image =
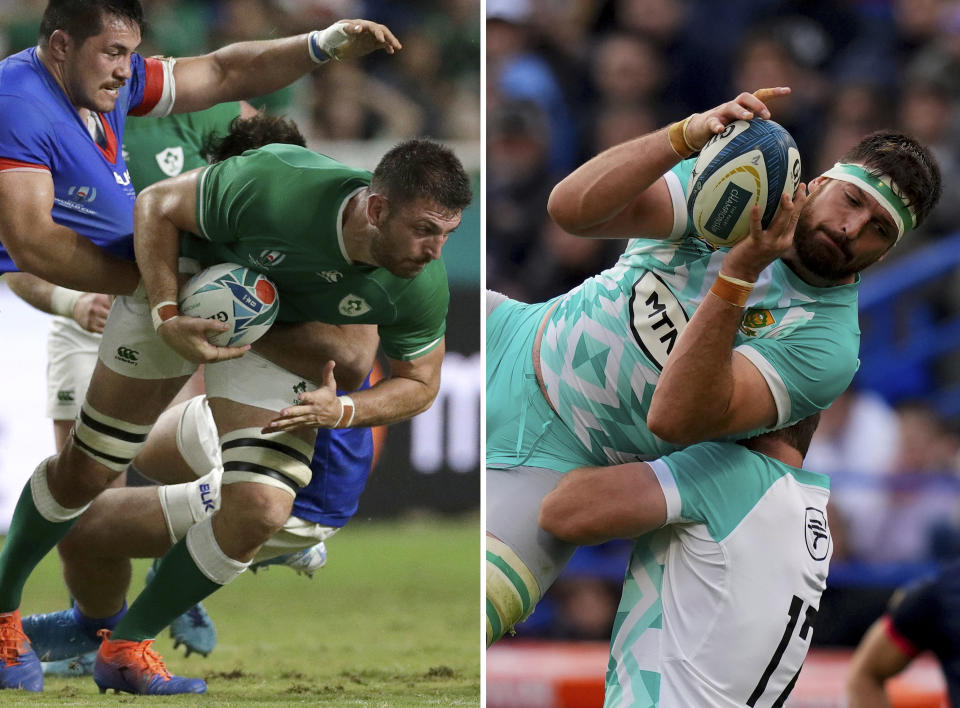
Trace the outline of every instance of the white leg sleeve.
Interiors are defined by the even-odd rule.
[[[162,509],[172,543],[175,543],[184,537],[192,526],[209,517],[219,509],[221,498],[219,469],[192,482],[173,485],[162,485],[157,488]]]
[[[221,585],[226,585],[236,578],[249,566],[250,562],[241,562],[228,557],[222,550],[216,540],[212,527],[212,521],[209,517],[194,525],[187,533],[186,538],[187,548],[192,558],[201,572],[210,580]]]

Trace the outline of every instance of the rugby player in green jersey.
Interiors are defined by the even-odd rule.
[[[765,101],[790,92],[784,87],[750,93],[663,129],[618,145],[591,159],[554,188],[547,207],[556,222],[570,232],[586,237],[632,237],[617,265],[548,303],[525,305],[491,293],[487,308],[487,635],[491,643],[529,613],[576,548],[537,528],[539,502],[569,469],[656,458],[691,443],[718,438],[734,439],[791,424],[827,407],[848,385],[856,369],[859,340],[857,302],[858,272],[881,258],[907,231],[922,222],[940,197],[940,174],[931,152],[907,136],[893,132],[872,133],[848,151],[834,168],[782,200],[780,212],[766,230],[761,229],[759,209],[754,208],[750,235],[731,249],[714,250],[694,237],[686,206],[686,190],[695,152],[733,120],[770,117]]]

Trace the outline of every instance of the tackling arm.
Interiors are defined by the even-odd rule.
[[[607,467],[584,467],[573,470],[564,475],[557,487],[547,495],[541,503],[538,521],[540,527],[564,541],[581,545],[597,544],[616,538],[632,538],[662,526],[666,520],[667,508],[663,491],[651,467],[645,463],[637,462]]]
[[[35,308],[47,313],[72,318],[86,330],[97,333],[102,333],[110,307],[110,298],[106,295],[98,293],[86,293],[56,286],[32,274],[20,272],[5,273],[5,280],[16,295]]]
[[[231,44],[204,56],[178,59],[174,69],[176,96],[173,113],[201,110],[222,102],[267,94],[288,85],[316,67],[308,45],[310,33],[274,40],[242,42]],[[366,20],[340,20],[319,34],[331,40],[324,45],[330,54],[339,59],[352,59],[380,49],[391,54],[402,47],[388,27]]]
[[[582,236],[605,237],[635,237],[666,238],[673,229],[673,208],[668,189],[661,176],[685,157],[701,148],[715,134],[722,132],[725,125],[735,120],[771,115],[762,100],[789,93],[789,88],[760,89],[756,94],[743,93],[735,99],[702,114],[694,114],[685,121],[613,147],[588,161],[563,180],[553,189],[548,202],[548,211],[555,222],[568,232]],[[682,155],[673,145],[678,139],[687,145]]]
[[[105,252],[88,239],[69,228],[56,223],[51,216],[54,196],[54,186],[52,176],[46,171],[10,171],[0,173],[0,239],[19,269],[54,284],[80,291],[114,294],[131,294],[139,283],[139,274],[135,264]]]
[[[890,704],[885,693],[884,686],[885,681],[903,670],[913,658],[907,654],[888,636],[886,627],[887,617],[882,617],[873,624],[856,650],[850,662],[846,688],[849,708],[889,708]]]

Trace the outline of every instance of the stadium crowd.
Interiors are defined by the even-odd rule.
[[[943,172],[945,197],[922,227],[894,249],[878,271],[893,273],[902,261],[957,231],[960,201],[951,197],[960,171],[960,3],[953,0],[850,0],[842,3],[740,0],[724,3],[722,13],[706,0],[597,0],[591,3],[538,0],[487,0],[487,287],[526,302],[542,301],[566,291],[615,262],[624,242],[577,238],[563,232],[546,214],[546,200],[553,186],[579,164],[602,150],[743,91],[763,86],[791,85],[792,95],[772,103],[773,117],[793,134],[804,161],[804,181],[829,169],[834,158],[867,132],[886,127],[904,130],[932,148]],[[956,418],[921,397],[956,382],[956,366],[948,360],[915,365],[917,385],[905,385],[906,377],[888,375],[889,385],[872,390],[860,381],[824,415],[805,466],[832,475],[831,525],[836,545],[830,577],[854,593],[837,601],[847,608],[872,593],[865,618],[834,632],[817,632],[825,641],[856,642],[872,616],[879,614],[894,585],[957,553],[960,512],[960,436]],[[540,609],[526,622],[532,633],[603,640],[609,636],[627,547],[615,542],[580,552]],[[942,287],[928,287],[914,294],[941,318],[957,311],[954,276]],[[845,566],[859,569],[851,574],[833,572]]]

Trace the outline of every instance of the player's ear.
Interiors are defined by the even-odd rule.
[[[67,52],[72,44],[72,39],[63,29],[56,29],[50,36],[47,42],[47,47],[52,58],[57,61],[65,61]]]
[[[386,197],[377,193],[371,193],[367,201],[367,219],[370,224],[379,227],[385,222],[389,212],[389,203]]]

